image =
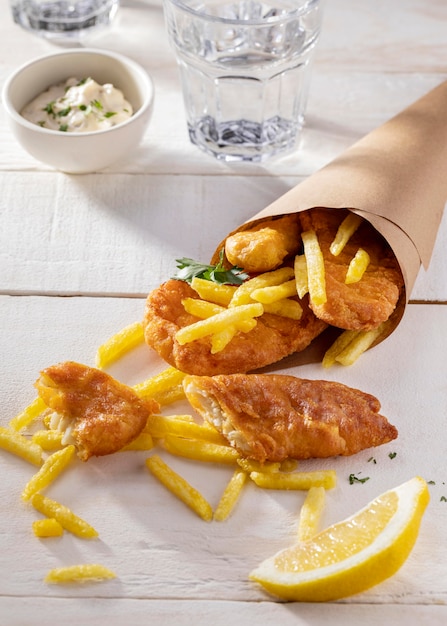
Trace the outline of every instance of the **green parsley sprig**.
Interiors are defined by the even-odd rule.
[[[223,262],[223,249],[219,255],[219,262],[215,265],[202,264],[192,259],[184,257],[176,260],[178,270],[173,278],[190,283],[194,277],[214,282],[218,284],[240,285],[250,277],[244,272],[242,268],[234,266],[229,269],[225,268]]]

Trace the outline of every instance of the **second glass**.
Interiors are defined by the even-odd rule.
[[[49,39],[56,43],[64,43],[79,39],[96,30],[110,25],[118,9],[119,0],[10,0],[11,9],[14,21],[28,31]]]
[[[309,87],[312,56],[319,36],[321,24],[321,4],[319,0],[269,0],[265,2],[220,0],[164,0],[165,16],[169,38],[175,50],[180,70],[190,140],[205,151],[224,161],[262,161],[278,153],[293,149],[302,128]]]

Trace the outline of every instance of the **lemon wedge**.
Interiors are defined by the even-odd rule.
[[[427,483],[421,477],[415,477],[401,485],[382,494],[352,516],[329,527],[308,540],[299,542],[267,559],[249,574],[249,578],[260,584],[269,592],[287,600],[313,602],[334,600],[366,590],[393,575],[403,564],[409,555],[418,536],[421,520],[429,500]]]

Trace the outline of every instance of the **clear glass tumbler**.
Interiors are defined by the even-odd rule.
[[[56,43],[78,39],[98,28],[107,26],[112,22],[119,5],[119,0],[10,0],[11,9],[14,21],[28,31],[52,40]]]
[[[320,0],[163,0],[168,35],[175,52],[179,67],[190,140],[206,152],[224,161],[262,161],[275,154],[293,149],[296,145],[303,123],[309,87],[312,58],[321,28],[322,8]]]

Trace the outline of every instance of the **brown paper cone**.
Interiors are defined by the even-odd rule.
[[[348,208],[368,220],[384,237],[391,247],[400,265],[405,284],[404,300],[396,311],[394,329],[401,318],[421,265],[428,267],[434,246],[439,225],[447,198],[447,80],[384,124],[371,132],[326,166],[286,193],[233,232],[246,229],[248,225],[263,219],[320,207],[331,209]],[[215,260],[223,243],[213,256]]]

